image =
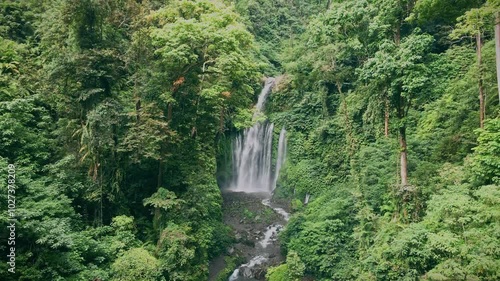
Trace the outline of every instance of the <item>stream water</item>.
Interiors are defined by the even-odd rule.
[[[268,226],[263,234],[263,236],[255,245],[256,255],[248,262],[239,266],[238,268],[234,270],[228,281],[245,281],[258,280],[253,278],[254,276],[254,268],[266,264],[269,260],[272,254],[278,250],[279,246],[276,242],[278,233],[283,229],[283,224],[275,223]],[[285,222],[289,220],[289,214],[282,208],[273,206],[270,199],[264,199],[261,203],[266,206],[273,209],[274,211],[282,216]]]

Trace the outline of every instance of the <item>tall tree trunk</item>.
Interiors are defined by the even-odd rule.
[[[336,85],[340,95],[344,117],[345,124],[346,130],[346,139],[348,146],[348,151],[350,156],[354,155],[355,149],[355,140],[354,140],[352,128],[349,116],[347,103],[346,96],[342,91],[341,83],[337,81]]]
[[[407,159],[407,152],[406,131],[406,127],[404,126],[399,129],[400,154],[400,167],[401,185],[404,186],[408,185],[408,180]]]
[[[384,136],[387,137],[388,137],[389,133],[389,101],[387,95],[385,97],[385,101],[384,120]]]
[[[396,24],[394,36],[394,41],[397,47],[398,45],[399,47],[401,40],[401,23],[399,20]]]
[[[141,100],[137,95],[136,97],[136,101],[135,105],[136,113],[136,120],[139,121],[140,119],[141,102]]]
[[[221,106],[219,120],[219,129],[220,133],[223,133],[224,131],[224,108],[225,107]]]
[[[157,188],[158,188],[162,187],[163,177],[163,158],[162,156],[159,160],[158,167],[157,184]]]
[[[140,96],[139,95],[139,88],[138,90],[139,81],[138,83],[139,78],[140,68],[139,66],[135,68],[134,83],[134,97],[135,101],[136,119],[138,121],[140,120],[141,100]],[[135,53],[135,61],[139,64],[137,65],[142,65],[141,58],[142,58],[141,54],[140,54],[142,50],[137,50]],[[139,46],[142,47],[142,45]]]
[[[482,70],[482,56],[481,52],[482,46],[481,33],[479,30],[476,36],[476,51],[477,55],[478,71],[479,80],[478,78],[479,90],[480,112],[480,128],[484,128],[485,110],[485,100],[483,83]]]
[[[103,226],[103,197],[104,199],[103,192],[102,172],[101,170],[99,182],[100,188],[100,226]]]
[[[495,37],[496,57],[496,61],[497,79],[497,85],[499,97],[499,103],[500,101],[500,13],[496,11],[495,26]]]

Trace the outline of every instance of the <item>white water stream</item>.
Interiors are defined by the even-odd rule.
[[[260,253],[260,254],[255,256],[247,263],[243,264],[239,267],[233,271],[232,275],[229,277],[228,281],[236,281],[241,280],[241,278],[252,278],[252,269],[257,266],[261,265],[269,260],[269,255],[265,249],[272,244],[277,239],[277,235],[284,225],[278,224],[274,224],[267,227],[264,233],[264,237],[256,243],[256,246]],[[284,221],[289,221],[289,214],[284,209],[277,207],[273,207],[269,199],[262,200],[262,204],[273,209],[277,213],[283,216]]]

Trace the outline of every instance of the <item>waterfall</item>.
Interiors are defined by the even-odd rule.
[[[256,105],[256,111],[254,114],[254,118],[258,113],[262,113],[262,111],[269,95],[275,82],[275,78],[274,78],[271,77],[266,79],[265,85],[260,94],[258,98],[258,101]]]
[[[272,155],[272,144],[274,124],[266,120],[262,121],[257,121],[262,114],[265,104],[275,82],[275,78],[268,78],[258,98],[253,118],[256,122],[254,126],[244,130],[243,134],[236,137],[233,143],[233,178],[230,186],[230,190],[250,193],[255,192],[262,192],[269,193],[274,190],[279,172],[284,162],[286,154],[286,132],[283,127],[280,134],[278,152],[275,172],[273,174]]]
[[[272,191],[274,192],[279,175],[279,173],[283,165],[286,158],[286,150],[287,146],[286,139],[286,131],[284,126],[280,132],[278,147],[278,152],[277,156],[275,173],[273,182]]]
[[[235,169],[232,190],[236,191],[253,192],[266,192],[270,190],[272,140],[273,124],[266,122],[256,124],[252,127],[245,130],[243,134],[237,137],[234,142],[233,159],[233,164]]]
[[[311,194],[306,193],[306,195],[304,201],[304,205],[307,205],[309,203],[310,195]]]

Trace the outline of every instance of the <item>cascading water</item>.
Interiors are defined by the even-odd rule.
[[[257,123],[252,127],[245,130],[243,134],[237,137],[234,142],[233,158],[234,172],[234,176],[231,190],[246,192],[269,192],[271,185],[271,180],[272,165],[271,158],[272,146],[273,124],[267,122]]]
[[[286,138],[286,131],[284,126],[280,132],[278,147],[278,152],[277,156],[275,173],[272,188],[273,193],[274,191],[275,190],[280,171],[285,161],[286,157],[286,151],[287,147]]]
[[[280,133],[276,166],[274,174],[272,164],[272,143],[274,124],[264,121],[257,121],[254,126],[245,130],[241,135],[237,137],[233,143],[233,179],[229,189],[233,191],[245,192],[249,193],[256,192],[270,193],[274,190],[280,170],[283,165],[286,154],[286,131],[284,126]],[[256,110],[253,117],[255,122],[262,114],[262,110],[275,82],[275,78],[268,78],[262,91],[259,96],[256,106]]]

